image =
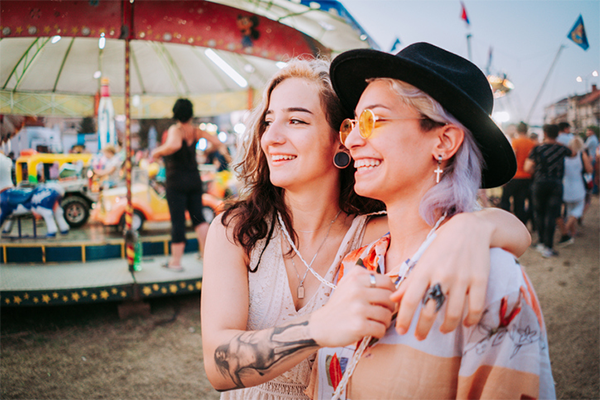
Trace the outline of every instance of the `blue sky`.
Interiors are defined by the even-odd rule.
[[[559,57],[529,121],[532,125],[543,124],[543,107],[570,95],[585,93],[585,79],[587,75],[587,92],[593,83],[600,85],[599,77],[591,77],[592,70],[600,70],[600,1],[504,0],[463,0],[470,22],[469,27],[460,19],[461,5],[458,0],[340,0],[346,8],[383,50],[389,51],[397,36],[401,42],[400,48],[419,41],[429,42],[468,58],[467,33],[472,34],[471,47],[472,61],[484,70],[487,65],[489,50],[492,46],[491,73],[506,73],[515,86],[513,91],[496,102],[495,111],[507,111],[514,123],[526,119],[560,46],[565,45]],[[585,51],[566,37],[581,13],[590,47]],[[584,77],[584,82],[576,82],[577,75]]]

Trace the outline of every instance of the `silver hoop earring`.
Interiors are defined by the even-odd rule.
[[[351,158],[349,154],[348,153],[343,151],[339,151],[334,155],[333,164],[339,169],[343,169],[347,167],[350,163],[351,162]]]
[[[442,157],[442,155],[438,155],[438,163],[437,167],[434,171],[434,172],[436,175],[436,184],[440,182],[441,176],[443,172],[443,169],[441,169]]]

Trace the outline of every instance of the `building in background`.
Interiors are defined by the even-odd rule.
[[[598,90],[597,85],[593,83],[591,92],[583,95],[576,95],[562,99],[555,103],[545,107],[544,123],[549,124],[554,124],[565,121],[571,124],[573,131],[577,133],[584,132],[588,126],[600,126],[600,90]]]

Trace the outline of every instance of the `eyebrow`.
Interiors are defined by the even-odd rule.
[[[305,108],[301,107],[290,107],[288,108],[283,110],[286,112],[301,112],[308,113],[312,115],[313,113],[313,112]],[[266,114],[272,114],[273,112],[273,110],[267,110]]]
[[[379,103],[375,104],[369,105],[363,108],[363,110],[367,109],[382,108],[386,109],[386,110],[390,111],[392,110],[388,107],[382,104],[377,104]],[[354,116],[357,117],[356,113],[355,112]]]

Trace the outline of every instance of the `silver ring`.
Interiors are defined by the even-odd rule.
[[[437,283],[427,291],[423,299],[423,305],[426,305],[429,300],[435,300],[436,304],[435,312],[439,311],[445,301],[446,296],[442,293],[441,287],[439,283]]]
[[[370,282],[370,288],[376,288],[376,278],[374,274],[370,274],[369,276]]]

